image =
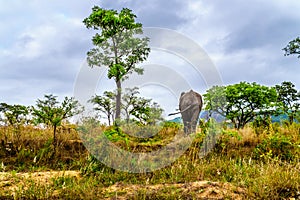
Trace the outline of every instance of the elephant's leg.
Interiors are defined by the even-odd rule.
[[[184,133],[187,134],[188,133],[188,129],[189,119],[187,115],[186,114],[185,112],[183,115],[182,113],[182,118],[184,126]]]
[[[185,134],[187,131],[187,121],[185,119],[181,119],[183,120],[183,130]]]
[[[191,122],[191,131],[192,133],[196,132],[197,121],[195,120]]]
[[[196,132],[196,129],[199,118],[199,112],[200,114],[199,110],[195,110],[193,114],[192,113],[191,122],[191,131],[192,133]]]
[[[187,128],[185,133],[187,134],[191,134],[192,128],[192,123],[193,122],[189,121],[187,123]]]

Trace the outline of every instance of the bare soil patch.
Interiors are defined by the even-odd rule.
[[[198,182],[183,183],[167,184],[145,185],[123,185],[122,183],[118,183],[114,185],[107,188],[106,192],[113,194],[114,192],[115,196],[114,199],[127,199],[136,196],[137,191],[142,190],[146,191],[149,196],[152,196],[161,192],[168,191],[173,191],[177,193],[181,193],[183,197],[184,196],[189,197],[190,194],[193,198],[202,199],[234,199],[238,200],[241,199],[245,199],[246,193],[245,189],[239,188],[232,185],[228,183],[224,183],[205,181],[196,181]]]
[[[198,182],[182,183],[166,184],[146,185],[142,185],[138,184],[134,185],[124,184],[120,182],[106,188],[103,188],[102,193],[107,195],[107,199],[131,199],[136,197],[138,193],[142,193],[147,196],[154,196],[161,193],[169,192],[174,193],[181,194],[187,197],[192,194],[193,198],[202,199],[244,199],[246,195],[245,189],[236,187],[228,183],[224,183],[205,181],[196,181]],[[25,185],[26,188],[26,182],[29,180],[39,184],[52,184],[51,179],[61,177],[69,177],[80,178],[80,171],[47,171],[45,172],[17,173],[0,172],[0,189],[13,192],[17,190],[20,185]]]
[[[0,188],[3,190],[9,191],[14,191],[21,185],[25,185],[28,180],[34,181],[35,183],[42,184],[50,184],[52,183],[51,179],[54,178],[67,176],[71,177],[75,177],[79,178],[80,176],[80,172],[78,171],[45,171],[47,172],[42,172],[22,173],[16,173],[0,172]]]

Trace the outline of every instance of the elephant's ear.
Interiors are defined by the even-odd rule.
[[[180,97],[182,97],[185,93],[186,92],[182,92]]]
[[[202,96],[198,93],[195,92],[194,94],[195,94],[199,102],[200,106],[201,107],[202,107],[203,101]]]

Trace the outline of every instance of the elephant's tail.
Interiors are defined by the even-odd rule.
[[[184,113],[185,112],[193,106],[195,106],[199,104],[192,104],[190,105],[183,110],[178,112],[168,114],[168,116],[177,115],[175,114]]]
[[[173,113],[168,114],[168,116],[176,115],[177,114],[181,113],[180,110],[179,112]]]

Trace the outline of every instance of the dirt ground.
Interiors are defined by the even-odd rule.
[[[235,187],[228,183],[222,183],[206,181],[196,181],[198,182],[185,183],[167,184],[145,185],[132,185],[124,184],[120,182],[113,185],[109,187],[103,189],[103,192],[111,194],[114,196],[106,199],[127,199],[134,196],[138,190],[142,190],[147,192],[147,194],[154,194],[167,189],[171,188],[178,193],[187,195],[191,194],[195,197],[201,199],[243,199],[245,198],[245,189]],[[30,180],[40,184],[50,184],[52,178],[63,177],[63,176],[70,177],[81,178],[79,171],[49,171],[45,172],[23,173],[15,173],[0,172],[0,186],[1,190],[11,191],[15,191],[20,184],[24,184],[28,180]]]

